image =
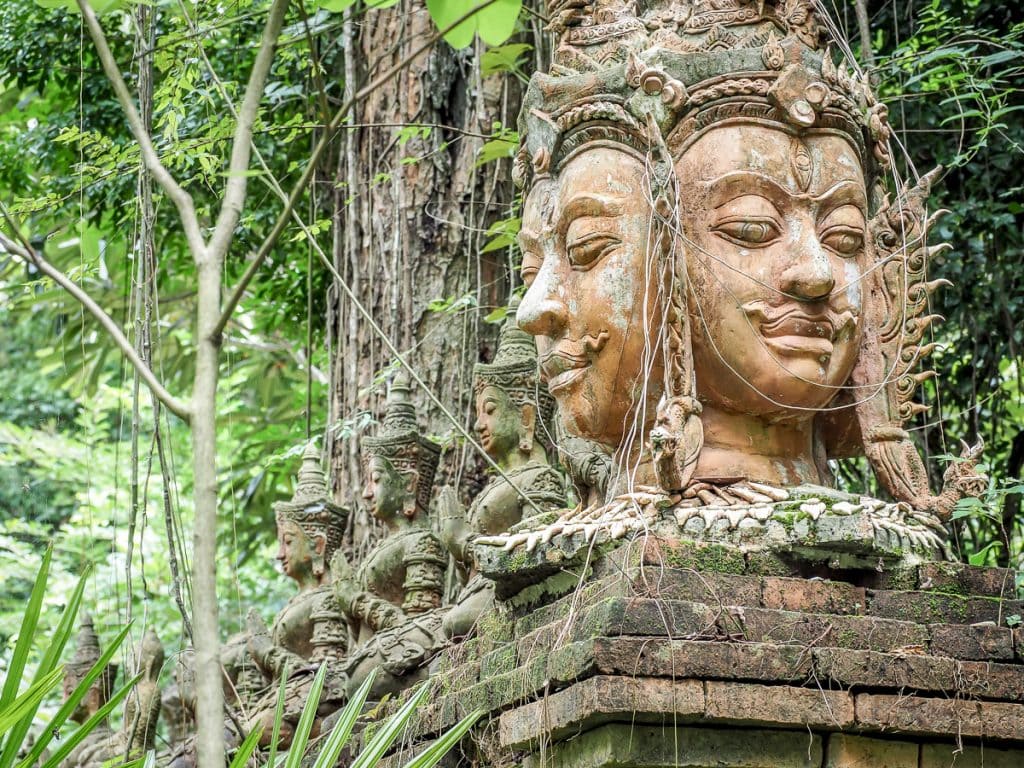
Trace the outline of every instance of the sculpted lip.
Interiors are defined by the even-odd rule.
[[[811,355],[818,358],[831,356],[834,342],[841,326],[845,325],[846,313],[841,316],[828,309],[820,313],[810,314],[799,308],[794,308],[775,312],[758,302],[743,308],[758,324],[759,330],[769,347],[781,354],[794,355]]]
[[[553,394],[558,390],[563,389],[581,377],[592,364],[592,359],[601,351],[610,336],[607,331],[603,330],[596,336],[587,335],[579,340],[564,339],[542,355],[539,360],[542,378],[547,382],[549,391]]]

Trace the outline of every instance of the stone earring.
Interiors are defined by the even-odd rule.
[[[533,449],[535,433],[536,415],[536,411],[535,406],[531,403],[527,403],[522,406],[520,427],[519,432],[519,450],[524,453],[531,453]]]
[[[402,513],[410,520],[414,519],[417,513],[417,493],[419,481],[419,475],[418,471],[413,471],[408,477],[405,496],[402,502]]]

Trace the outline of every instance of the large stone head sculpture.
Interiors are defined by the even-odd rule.
[[[277,556],[286,575],[300,583],[319,582],[325,577],[330,559],[341,543],[349,511],[333,502],[327,492],[325,475],[321,467],[319,449],[312,443],[304,450],[293,499],[274,503],[279,545]]]
[[[603,443],[636,470],[648,463],[650,478],[665,491],[680,491],[696,480],[724,483],[741,479],[787,485],[828,481],[827,458],[866,453],[886,487],[899,499],[943,517],[972,482],[969,465],[958,465],[943,496],[931,495],[924,468],[903,427],[919,407],[911,401],[918,381],[928,294],[925,202],[932,175],[889,202],[887,113],[862,77],[834,60],[816,5],[806,0],[670,0],[636,8],[630,4],[559,5],[552,17],[559,40],[551,73],[534,75],[520,120],[521,145],[515,173],[526,190],[522,224],[523,276],[529,287],[517,314],[521,327],[537,336],[541,368],[569,433]]]
[[[434,477],[440,453],[440,447],[424,437],[416,419],[415,407],[411,401],[408,380],[403,374],[398,374],[392,382],[387,401],[386,412],[380,434],[361,438],[361,449],[364,468],[364,487],[362,496],[367,502],[373,515],[388,524],[402,518],[412,521],[427,514]]]
[[[483,448],[494,460],[500,462],[517,451],[529,458],[537,441],[546,451],[550,446],[551,417],[554,410],[554,400],[538,379],[537,352],[534,337],[518,328],[516,316],[520,300],[514,298],[509,305],[509,313],[500,333],[497,350],[491,362],[474,365],[474,388],[477,416],[475,425]]]

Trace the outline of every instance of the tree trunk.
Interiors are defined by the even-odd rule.
[[[481,78],[479,63],[481,48],[458,52],[441,42],[354,109],[353,128],[343,137],[336,173],[334,265],[384,330],[444,403],[470,427],[472,364],[486,356],[498,328],[481,321],[495,306],[506,304],[509,288],[509,249],[480,254],[489,224],[511,215],[514,192],[510,179],[510,158],[476,167],[477,153],[496,123],[514,128],[522,87],[507,73]],[[332,357],[330,455],[336,495],[341,502],[357,506],[360,484],[358,436],[366,432],[362,413],[378,418],[386,381],[380,376],[392,362],[378,339],[335,285],[329,302]],[[421,0],[405,0],[393,9],[370,12],[361,25],[346,24],[346,90],[351,93],[371,76],[401,61],[435,29]],[[417,392],[422,424],[431,436],[449,438],[454,428]],[[372,527],[364,513],[354,513],[348,542],[356,556],[372,544]],[[434,299],[456,304],[451,311],[431,311],[428,306]],[[410,137],[409,123],[424,125],[422,132]],[[444,463],[461,471],[463,459]]]

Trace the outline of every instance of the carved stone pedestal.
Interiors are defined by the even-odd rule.
[[[476,638],[450,648],[434,672],[432,702],[415,725],[416,737],[425,742],[478,706],[490,714],[463,748],[462,765],[570,768],[690,766],[696,768],[1006,768],[1024,766],[1024,635],[1016,627],[1024,608],[1016,598],[1013,572],[945,563],[924,563],[898,569],[833,570],[767,552],[749,553],[733,547],[648,537],[593,556],[518,592],[482,618]]]

